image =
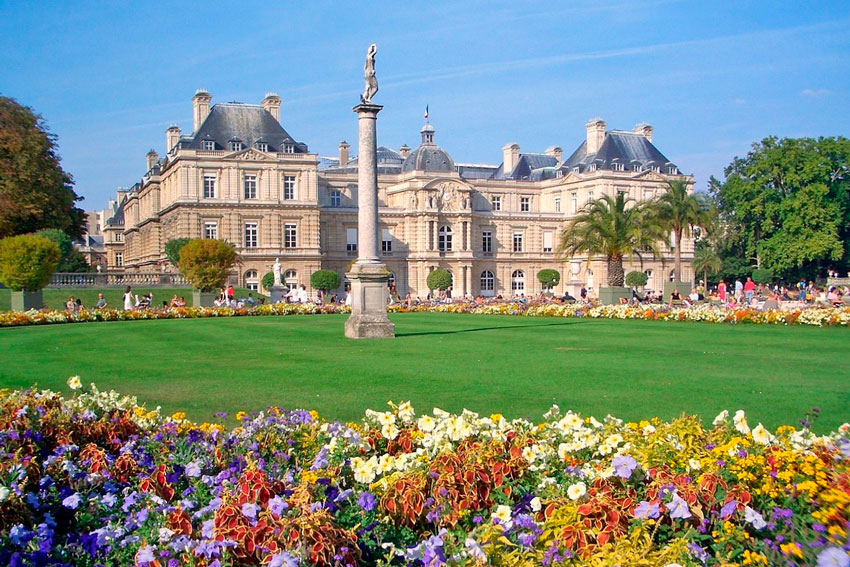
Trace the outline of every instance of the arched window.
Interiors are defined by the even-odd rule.
[[[525,276],[523,270],[516,270],[512,273],[511,284],[511,289],[513,294],[517,295],[524,292],[525,288]]]
[[[284,279],[283,283],[285,288],[292,289],[297,287],[298,283],[297,272],[294,270],[287,270],[284,275]]]
[[[675,281],[675,269],[674,269],[670,271],[669,276],[669,281],[671,282]]]
[[[592,270],[588,269],[586,272],[586,283],[587,289],[593,289],[594,285],[594,275]]]
[[[447,252],[452,251],[452,239],[453,233],[451,227],[444,225],[439,228],[438,235],[438,248],[440,252]]]
[[[645,273],[647,277],[647,281],[646,288],[651,290],[655,290],[655,288],[653,278],[653,270],[649,269],[648,269],[643,272]]]
[[[395,273],[390,272],[388,278],[388,287],[392,287],[395,286],[396,282],[396,278],[394,274]]]
[[[480,289],[481,295],[486,296],[490,296],[494,295],[495,287],[495,278],[493,272],[486,270],[481,273],[480,280]]]
[[[252,269],[245,272],[244,277],[244,284],[246,288],[253,291],[257,291],[259,287],[259,279],[257,270]]]

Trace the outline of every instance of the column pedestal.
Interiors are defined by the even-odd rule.
[[[384,264],[380,263],[358,263],[353,266],[353,270],[345,275],[351,283],[351,313],[344,326],[346,337],[355,339],[364,338],[394,338],[394,324],[388,319],[386,308],[388,293],[387,284],[389,273]]]

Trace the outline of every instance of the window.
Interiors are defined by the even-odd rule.
[[[674,166],[668,168],[668,173],[672,175],[674,175],[678,173],[678,171],[676,167]]]
[[[589,165],[588,170],[589,172],[593,172],[596,171],[596,164],[594,163]]]
[[[203,177],[203,197],[206,199],[211,199],[216,197],[216,176],[213,174],[205,174]]]
[[[588,195],[587,200],[588,203],[593,201],[594,199],[594,192],[592,191],[588,191]]]
[[[578,193],[575,192],[571,193],[571,210],[572,214],[576,214],[578,209],[577,204],[577,194]]]
[[[615,171],[624,171],[624,165],[620,163],[612,163],[612,170]]]
[[[258,222],[247,222],[244,226],[244,246],[247,248],[256,248],[258,245]]]
[[[257,191],[256,174],[246,174],[244,177],[244,199],[257,199]]]
[[[341,207],[341,192],[337,190],[330,191],[330,207]]]
[[[482,231],[482,252],[486,254],[492,253],[492,231],[488,230],[484,230],[486,231]]]
[[[284,287],[290,290],[297,287],[298,283],[297,272],[294,270],[287,270],[284,274],[283,283]]]
[[[480,290],[484,296],[489,294],[483,292],[491,292],[489,295],[491,295],[494,290],[495,286],[495,278],[493,272],[486,270],[481,273],[480,280]]]
[[[438,250],[441,252],[447,252],[452,251],[452,240],[453,234],[452,229],[448,226],[440,226],[438,233]]]
[[[579,174],[580,172],[580,168],[579,166],[575,166],[574,168],[573,166],[572,172],[575,174]]]
[[[123,234],[121,233],[115,233],[115,241],[118,242],[122,242],[123,240]]]
[[[357,228],[346,228],[346,235],[347,243],[346,248],[348,252],[357,252]]]
[[[231,140],[229,143],[230,150],[233,151],[241,151],[243,147],[243,145],[241,141],[235,140]]]
[[[513,232],[513,252],[523,252],[523,232],[519,231]]]
[[[389,229],[381,229],[381,247],[382,253],[387,255],[392,253],[392,236]]]
[[[632,164],[632,170],[637,172],[641,170],[641,165],[638,163],[634,163],[636,164]]]
[[[493,211],[500,211],[502,210],[501,203],[501,196],[492,196],[491,199],[491,207]]]
[[[528,212],[530,211],[530,207],[531,199],[530,197],[521,197],[520,200],[520,208],[521,212]]]
[[[297,227],[296,223],[285,223],[284,228],[284,248],[297,248]]]
[[[256,149],[262,152],[267,152],[268,150],[268,144],[263,142],[256,142],[255,145]]]
[[[123,253],[121,252],[116,252],[115,255],[115,263],[117,267],[122,267],[123,265]]]
[[[512,273],[511,284],[511,289],[514,294],[519,294],[524,292],[525,286],[525,276],[523,270],[516,270]]]
[[[543,231],[543,253],[551,253],[553,250],[553,231]]]
[[[284,196],[284,200],[294,200],[295,198],[296,180],[295,176],[291,175],[284,175],[283,178]]]
[[[561,211],[561,198],[559,197],[555,197],[554,200],[554,208],[556,213],[560,213]]]
[[[215,150],[215,142],[211,140],[204,140],[202,143],[202,149],[205,150],[210,151]]]
[[[284,146],[284,153],[290,154],[294,153],[294,145],[291,143],[285,143]]]
[[[259,286],[259,282],[258,273],[256,270],[249,270],[245,273],[244,280],[244,284],[247,289],[254,291],[258,291]]]
[[[203,238],[208,239],[217,239],[217,222],[204,222],[204,227]]]

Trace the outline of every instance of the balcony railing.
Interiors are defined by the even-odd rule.
[[[102,273],[55,273],[47,289],[80,288],[107,288],[111,287],[120,288],[128,285],[133,286],[187,288],[191,287],[182,275],[172,273],[150,272],[134,272],[118,273],[114,272]]]

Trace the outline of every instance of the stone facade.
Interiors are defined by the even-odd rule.
[[[692,181],[652,145],[652,128],[644,123],[629,131],[607,130],[605,122],[596,118],[586,125],[586,137],[567,159],[558,146],[541,153],[522,153],[517,143],[504,146],[501,165],[455,163],[451,156],[434,142],[435,130],[429,123],[421,129],[422,142],[415,150],[378,148],[380,253],[401,295],[427,296],[427,273],[439,267],[452,271],[454,295],[532,295],[543,291],[536,272],[548,268],[561,272],[561,282],[553,291],[575,293],[585,282],[592,290],[607,284],[605,259],[577,257],[564,262],[554,259],[559,233],[567,221],[590,200],[623,191],[636,200],[646,200],[663,191],[668,179]],[[210,106],[210,94],[201,90],[193,99],[194,133],[184,137],[175,125],[166,131],[167,152],[161,159],[153,150],[147,154],[145,177],[122,196],[115,216],[105,224],[104,237],[110,269],[115,267],[117,253],[121,253],[124,269],[144,271],[171,269],[164,255],[164,243],[176,237],[215,237],[236,244],[241,260],[234,275],[235,283],[253,288],[279,256],[285,285],[308,284],[311,272],[326,268],[345,275],[356,256],[358,158],[349,159],[349,144],[341,142],[339,157],[325,158],[309,152],[305,144],[293,140],[280,124],[280,98],[270,93],[260,106],[231,103]],[[625,265],[626,272],[637,269],[650,273],[648,289],[660,289],[673,269],[673,252],[667,248],[663,257]],[[693,241],[683,242],[683,281],[692,279]]]

